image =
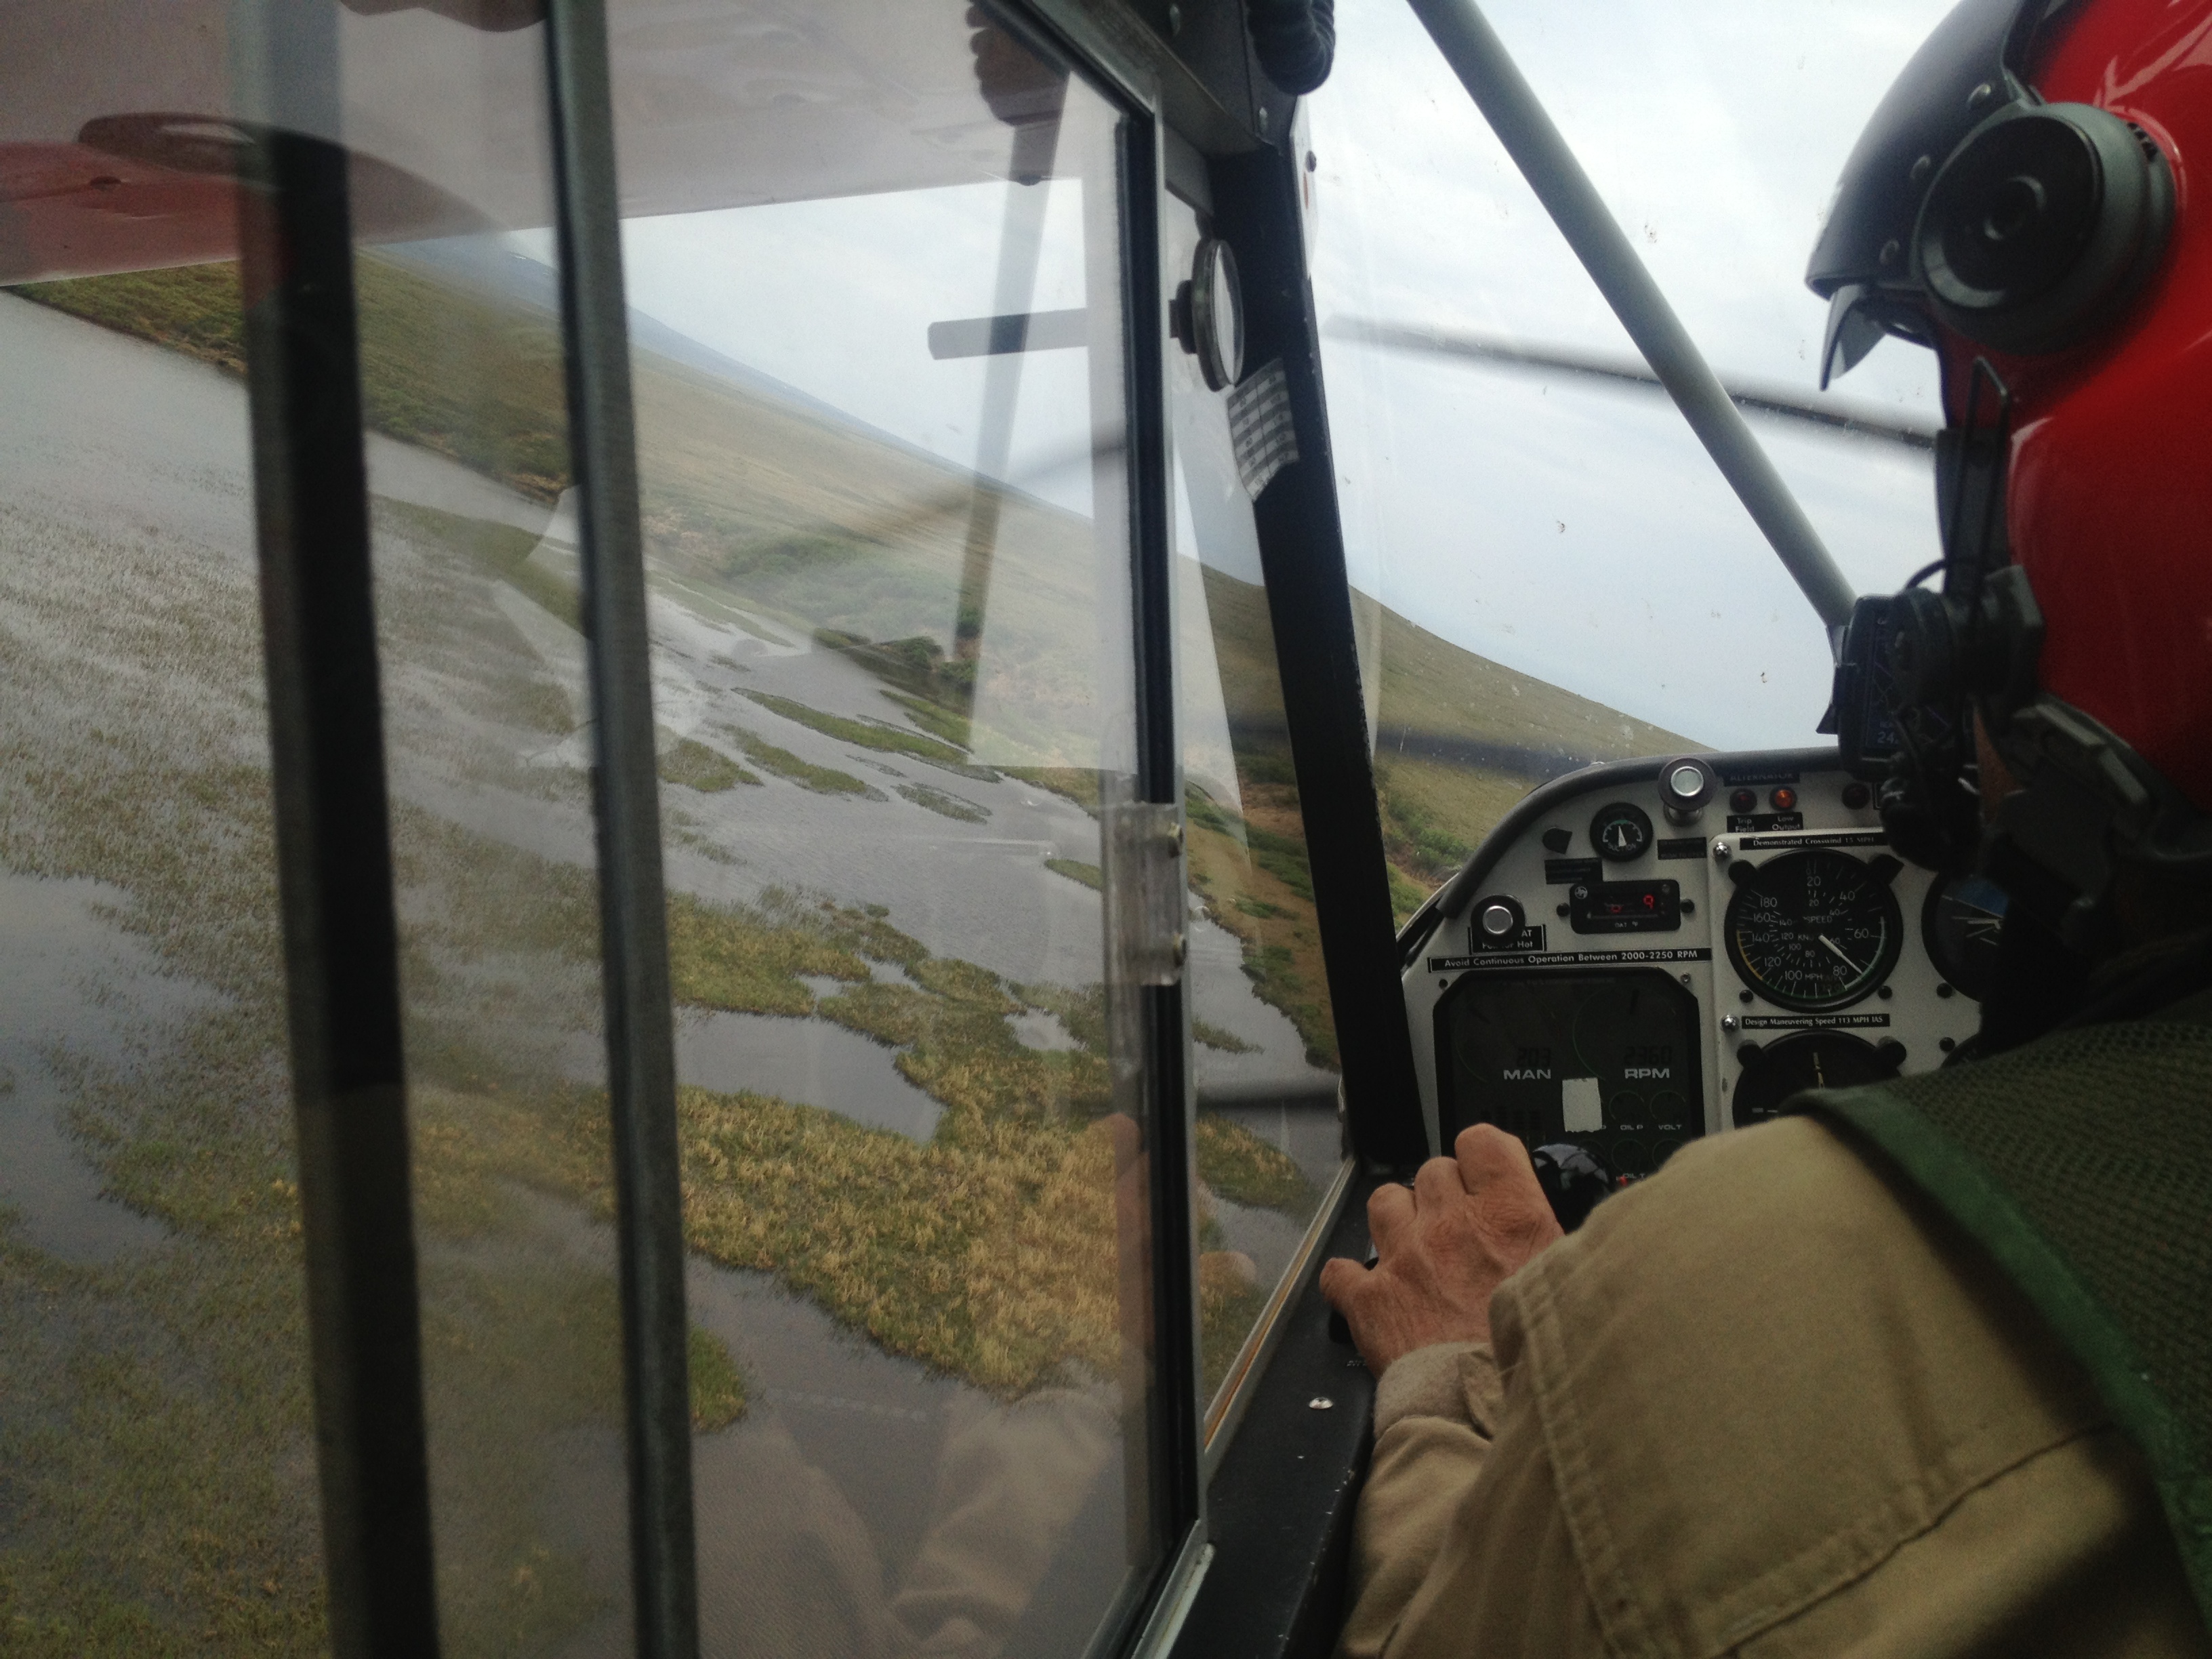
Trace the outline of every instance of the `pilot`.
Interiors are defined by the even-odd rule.
[[[1936,460],[1946,557],[1939,582],[1859,606],[1845,647],[1838,708],[1847,757],[1887,767],[1881,798],[1893,844],[1939,868],[1978,867],[2008,893],[1998,978],[1967,1061],[1887,1084],[1800,1097],[1790,1116],[1695,1144],[1563,1238],[1517,1140],[1483,1126],[1369,1205],[1377,1263],[1328,1262],[1321,1281],[1380,1381],[1340,1651],[1350,1656],[2204,1654],[2212,1650],[2212,0],[1965,0],[1911,62],[1850,158],[1809,276],[1832,307],[1824,379],[1892,333],[1938,352],[1948,422]]]

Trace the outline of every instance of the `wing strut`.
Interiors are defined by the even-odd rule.
[[[1709,365],[1705,362],[1474,0],[1409,0],[1415,12],[1631,337],[1834,639],[1850,616],[1854,592]]]

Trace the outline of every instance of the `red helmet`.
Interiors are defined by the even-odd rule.
[[[1905,817],[1954,815],[1969,698],[2024,788],[1985,851],[2006,885],[2071,935],[2087,927],[2118,861],[2212,868],[2212,0],[1965,0],[1931,35],[1888,94],[1848,161],[1808,280],[1832,305],[1822,380],[1850,368],[1887,331],[1937,349],[1948,425],[1937,456],[1946,556],[1942,589],[1869,602],[1857,656],[1889,703],[1855,729],[1838,676],[1845,749],[1900,750],[1890,789]]]

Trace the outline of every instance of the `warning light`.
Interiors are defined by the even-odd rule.
[[[1796,807],[1797,799],[1795,789],[1786,787],[1778,787],[1771,791],[1770,799],[1773,811],[1783,812],[1792,811]]]

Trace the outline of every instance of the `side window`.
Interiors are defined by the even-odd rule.
[[[1337,73],[1308,106],[1315,280],[1352,578],[1370,600],[1362,645],[1375,692],[1376,772],[1401,920],[1528,788],[1585,763],[1624,756],[1809,744],[1828,701],[1828,653],[1819,622],[1662,392],[1622,329],[1409,9],[1382,0],[1345,5]],[[1865,115],[1948,4],[1927,0],[1869,30],[1823,13],[1778,10],[1745,30],[1716,13],[1570,18],[1540,7],[1506,3],[1491,10],[1498,32],[1723,382],[1745,397],[1754,432],[1858,591],[1887,592],[1936,556],[1929,437],[1940,422],[1930,356],[1892,343],[1834,392],[1817,389],[1825,307],[1802,282],[1819,217]]]
[[[11,30],[1,77],[9,115],[0,252],[0,348],[9,392],[0,402],[0,1632],[8,1650],[115,1656],[187,1644],[305,1651],[325,1643],[322,1539],[307,1352],[246,386],[231,187],[164,163],[159,109],[228,112],[222,41],[167,40],[158,84],[118,70],[69,83],[19,70],[84,43]]]
[[[1106,924],[1136,750],[1120,108],[1018,31],[950,0],[879,12],[865,33],[760,37],[745,7],[707,6],[672,35],[616,30],[633,370],[650,583],[692,1310],[726,1363],[726,1406],[694,1424],[702,1622],[708,1652],[734,1653],[775,1629],[792,1651],[1079,1651],[1148,1577],[1160,1551],[1148,1401],[1154,1389],[1141,1049]],[[778,94],[726,100],[719,76],[772,62]]]
[[[1301,804],[1293,773],[1273,630],[1249,497],[1238,474],[1225,391],[1209,390],[1198,357],[1171,342],[1167,356],[1173,453],[1171,483],[1190,909],[1188,967],[1196,1103],[1194,1206],[1200,1237],[1201,1379],[1209,1436],[1218,1431],[1265,1333],[1266,1316],[1343,1163],[1337,1032],[1323,968]],[[1170,284],[1192,273],[1204,234],[1197,211],[1173,198],[1164,204],[1162,244]]]
[[[377,162],[422,182],[439,210],[395,216],[380,193],[356,189],[354,259],[396,895],[438,1620],[447,1652],[630,1650],[633,1637],[598,876],[589,772],[595,757],[579,598],[557,270],[514,234],[553,217],[542,26],[492,32],[427,9],[343,18],[347,131]],[[702,1330],[691,1339],[696,1410],[729,1410],[728,1356]]]

